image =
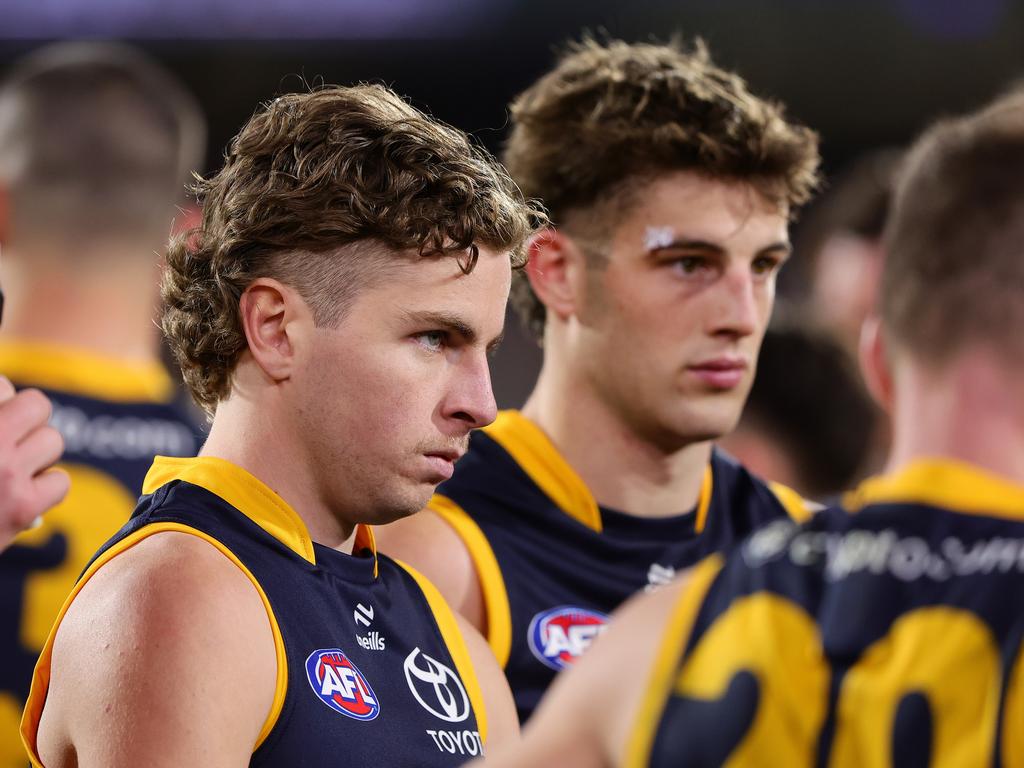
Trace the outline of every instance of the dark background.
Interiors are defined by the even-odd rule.
[[[866,148],[904,144],[931,119],[977,107],[1024,75],[1024,0],[651,0],[647,2],[502,0],[58,0],[4,0],[0,5],[0,68],[47,40],[75,38],[123,39],[137,43],[176,72],[195,93],[210,119],[207,171],[217,168],[224,146],[261,101],[320,82],[383,81],[435,116],[470,132],[493,151],[499,151],[505,133],[507,101],[550,66],[561,44],[586,30],[632,40],[664,40],[677,33],[703,36],[719,64],[738,70],[758,93],[784,101],[790,114],[821,132],[826,175],[832,174]],[[507,341],[494,362],[495,389],[501,406],[519,405],[529,390],[540,355],[511,321]]]

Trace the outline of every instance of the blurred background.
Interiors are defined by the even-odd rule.
[[[386,83],[434,115],[465,130],[497,153],[505,136],[507,102],[551,65],[560,46],[585,30],[631,40],[664,40],[675,34],[703,36],[719,64],[740,71],[756,92],[784,101],[790,114],[821,132],[826,176],[833,181],[867,150],[904,145],[924,125],[940,115],[976,108],[1024,74],[1024,0],[674,0],[561,2],[532,0],[179,0],[158,3],[143,0],[7,0],[0,23],[0,69],[44,42],[59,39],[119,39],[134,42],[176,73],[196,95],[210,122],[205,172],[217,169],[225,144],[261,101],[320,82],[345,83],[368,80]],[[532,384],[540,354],[510,318],[507,340],[494,362],[494,384],[500,406],[520,405]],[[782,291],[799,299],[811,280],[810,256],[800,252],[801,225],[814,214],[814,205],[794,228],[799,254],[787,269]]]

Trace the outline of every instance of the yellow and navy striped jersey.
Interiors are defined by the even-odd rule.
[[[625,763],[631,767],[783,765],[788,766],[1020,766],[1024,758],[1024,488],[965,464],[941,460],[920,460],[893,475],[873,479],[804,525],[776,522],[747,538],[727,559],[714,558],[698,567],[669,624]]]
[[[643,518],[600,507],[587,487],[538,427],[516,411],[503,411],[492,426],[473,432],[468,453],[458,462],[453,478],[442,484],[428,506],[452,525],[471,553],[483,588],[489,641],[510,682],[521,720],[527,720],[559,670],[573,663],[605,626],[610,613],[636,591],[666,583],[679,571],[712,553],[724,550],[760,525],[790,515],[805,516],[802,500],[790,489],[769,487],[725,455],[715,450],[705,474],[697,508],[671,518]]]
[[[147,470],[156,454],[191,456],[198,451],[202,435],[185,407],[175,401],[171,379],[159,363],[139,364],[101,358],[78,350],[39,344],[0,343],[0,371],[18,387],[38,387],[52,400],[51,424],[61,432],[66,448],[60,464],[71,476],[71,490],[63,502],[45,515],[42,526],[22,533],[0,557],[0,703],[0,768],[22,768],[27,760],[18,736],[18,721],[28,693],[33,668],[60,607],[93,553],[126,522],[136,503]]]
[[[63,615],[80,590],[105,563],[151,535],[171,530],[197,536],[215,547],[248,577],[264,602],[277,650],[277,687],[271,709],[255,744],[250,765],[313,768],[343,765],[415,766],[425,768],[459,765],[482,753],[486,738],[486,718],[481,691],[456,619],[436,588],[415,571],[376,553],[371,528],[358,527],[352,556],[313,542],[300,516],[267,486],[238,466],[217,458],[174,459],[159,457],[146,478],[145,493],[129,522],[98,552],[67,601],[41,655],[22,724],[22,735],[36,766],[36,734],[47,693],[53,639]]]

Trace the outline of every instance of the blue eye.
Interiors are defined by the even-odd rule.
[[[445,332],[441,331],[428,331],[416,335],[415,337],[422,346],[432,351],[439,351],[443,348],[446,336]]]

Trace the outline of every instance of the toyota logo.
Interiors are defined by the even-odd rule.
[[[444,721],[454,723],[466,720],[470,711],[469,699],[459,677],[448,667],[424,653],[417,647],[406,658],[403,666],[409,688],[420,705],[434,716]]]

